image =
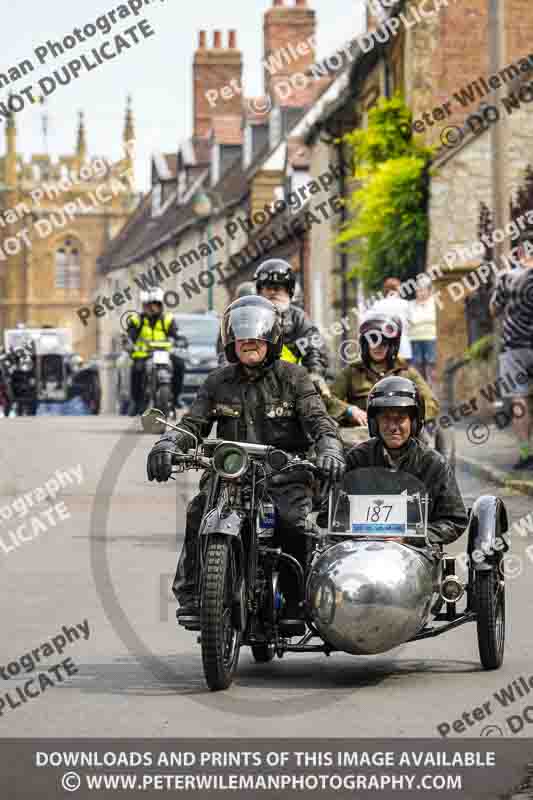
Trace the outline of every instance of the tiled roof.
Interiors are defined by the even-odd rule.
[[[172,153],[164,154],[168,169],[170,173],[172,178],[175,178],[177,174],[177,154]]]
[[[192,199],[185,206],[177,207],[173,201],[160,217],[153,218],[151,214],[151,192],[143,200],[141,207],[137,210],[119,235],[113,239],[99,261],[100,271],[105,273],[125,266],[147,255],[165,240],[171,241],[175,234],[179,242],[178,231],[196,223],[192,208]],[[214,189],[220,197],[224,207],[230,206],[240,201],[248,192],[248,182],[242,170],[242,163],[240,159],[223,175],[221,180]]]

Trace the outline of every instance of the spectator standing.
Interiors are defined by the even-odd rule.
[[[395,316],[400,318],[402,325],[402,335],[398,355],[409,364],[412,358],[412,350],[409,335],[409,305],[408,301],[402,298],[400,293],[401,283],[399,279],[390,277],[385,280],[383,286],[383,290],[384,298],[375,302],[369,313],[364,315],[361,322],[364,322],[368,317],[377,314],[381,314],[391,317]]]
[[[428,282],[420,282],[416,289],[416,299],[409,303],[409,335],[412,348],[413,366],[422,374],[424,378],[432,387],[435,383],[436,343],[437,333],[436,304]]]
[[[492,317],[502,317],[502,346],[499,358],[499,368],[502,397],[510,397],[512,405],[512,424],[519,448],[519,460],[512,468],[520,470],[533,470],[533,449],[531,445],[531,418],[528,405],[528,395],[531,388],[533,372],[533,229],[521,232],[518,258],[523,268],[511,273],[501,275],[498,281],[489,306]]]

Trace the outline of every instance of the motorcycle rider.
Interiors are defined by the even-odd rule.
[[[146,362],[151,350],[147,342],[155,342],[158,346],[171,351],[173,343],[177,343],[179,335],[175,319],[171,313],[163,313],[163,301],[164,293],[160,287],[147,292],[141,292],[142,314],[131,314],[128,319],[128,334],[130,339],[135,345],[131,357],[133,361],[131,377],[131,386],[133,402],[131,416],[142,413],[144,406],[144,385]],[[174,402],[177,407],[184,382],[185,365],[184,360],[174,353],[170,352],[173,369],[173,380]]]
[[[439,411],[439,403],[433,394],[429,386],[418,371],[398,356],[402,332],[402,323],[399,317],[376,314],[370,316],[361,324],[359,334],[360,355],[341,372],[330,389],[332,395],[327,404],[328,411],[333,418],[341,424],[362,426],[367,424],[366,404],[369,393],[376,382],[387,376],[396,376],[406,378],[415,383],[424,401],[428,420],[436,418]]]
[[[254,295],[256,294],[255,284],[251,281],[245,281],[238,285],[234,299],[239,299],[242,297]],[[219,366],[225,366],[226,362],[221,332],[219,332],[217,343],[217,355]]]
[[[218,438],[234,441],[244,441],[272,445],[291,453],[305,455],[312,444],[317,454],[316,464],[324,473],[323,492],[328,484],[341,480],[345,468],[342,445],[337,436],[335,423],[331,420],[306,370],[302,366],[280,361],[283,339],[280,314],[271,302],[262,297],[248,296],[235,301],[226,309],[220,326],[228,365],[209,373],[188,413],[183,416],[180,425],[202,439],[207,436],[216,420]],[[271,476],[268,491],[278,512],[277,537],[283,541],[283,549],[305,563],[309,538],[303,533],[314,528],[306,519],[312,508],[316,484],[309,470],[299,470],[292,473]],[[195,595],[196,555],[196,539],[209,489],[209,473],[205,473],[200,482],[200,491],[188,506],[185,538],[173,585],[173,591],[180,605],[177,618],[199,615],[198,599]],[[149,480],[166,481],[171,476],[173,452],[194,447],[194,440],[183,432],[165,434],[154,446],[148,457],[147,470]],[[299,609],[287,585],[288,604],[287,616],[298,616]]]
[[[283,330],[283,344],[281,360],[301,364],[307,369],[322,395],[327,394],[324,378],[329,362],[327,347],[318,330],[303,310],[292,302],[295,293],[296,279],[293,270],[289,263],[281,259],[274,258],[263,262],[254,273],[257,294],[273,302],[281,313]]]
[[[365,467],[382,467],[412,474],[426,486],[429,497],[428,518],[428,540],[437,547],[453,542],[461,536],[466,528],[468,520],[466,509],[451,466],[441,454],[424,444],[420,438],[425,420],[425,405],[422,393],[414,382],[404,377],[392,375],[377,382],[368,395],[367,414],[370,439],[351,448],[346,455],[347,471]]]

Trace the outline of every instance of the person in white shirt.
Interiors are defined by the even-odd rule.
[[[413,355],[413,364],[423,376],[430,385],[434,385],[435,379],[437,325],[436,316],[436,304],[430,288],[429,282],[419,283],[416,290],[416,300],[409,302],[409,329]]]
[[[400,296],[401,282],[396,278],[388,278],[384,281],[383,288],[384,298],[377,301],[362,319],[363,322],[368,316],[372,316],[376,313],[386,315],[391,317],[396,316],[400,318],[402,322],[402,335],[398,355],[410,364],[412,357],[412,350],[410,341],[409,322],[409,302]]]

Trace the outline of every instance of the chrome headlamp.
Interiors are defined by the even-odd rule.
[[[216,447],[213,456],[213,466],[218,475],[224,479],[235,480],[243,476],[249,467],[249,460],[247,452],[236,444],[230,443],[224,443]]]

